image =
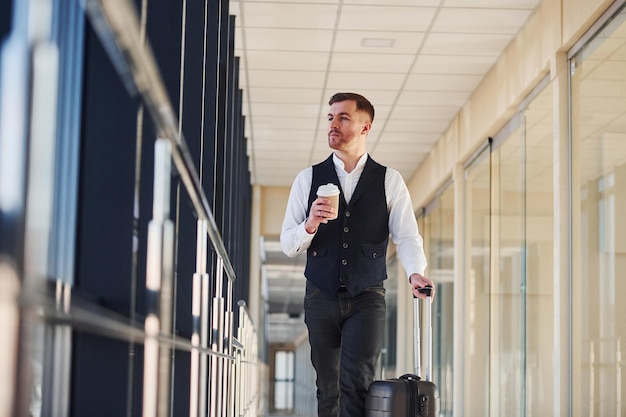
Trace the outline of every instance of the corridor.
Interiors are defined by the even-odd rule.
[[[0,417],[316,417],[315,379],[303,312],[306,254],[290,258],[282,250],[279,239],[294,177],[301,171],[329,157],[327,126],[328,99],[337,91],[357,91],[371,98],[376,108],[367,154],[403,178],[418,226],[428,263],[426,275],[436,283],[438,301],[433,304],[432,377],[440,389],[440,417],[626,416],[623,342],[626,337],[626,305],[618,299],[626,290],[621,260],[626,260],[626,98],[626,0],[4,0],[0,4]],[[385,247],[385,330],[377,377],[395,376],[415,368],[412,298],[395,242]],[[276,407],[294,412],[269,414]],[[274,390],[285,390],[277,401]]]

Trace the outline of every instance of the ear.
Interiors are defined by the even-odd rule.
[[[365,122],[365,123],[362,128],[361,133],[362,134],[368,134],[371,128],[372,124],[369,122]]]

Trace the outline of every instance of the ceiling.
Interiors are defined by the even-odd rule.
[[[235,53],[240,59],[240,77],[253,184],[264,186],[289,186],[298,171],[329,156],[325,123],[329,97],[338,90],[358,92],[369,98],[377,112],[368,141],[368,150],[378,162],[394,167],[408,180],[500,55],[540,2],[536,0],[281,0],[272,1],[230,0],[230,13],[236,16]]]
[[[513,38],[539,4],[540,0],[281,0],[272,1],[230,0],[230,14],[236,16],[235,55],[240,57],[240,86],[243,91],[243,112],[246,122],[252,180],[253,185],[289,187],[300,170],[324,159],[331,153],[327,145],[326,120],[329,98],[337,91],[357,92],[369,98],[377,111],[368,140],[368,150],[374,159],[397,170],[408,180]],[[299,316],[304,290],[303,268],[304,257],[288,258],[283,255],[277,242],[268,238],[262,243],[264,280],[270,315],[270,341],[294,341],[303,330]]]

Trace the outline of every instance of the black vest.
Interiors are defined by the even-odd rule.
[[[329,295],[335,295],[340,286],[345,286],[352,296],[359,294],[367,288],[386,279],[386,254],[389,236],[388,215],[385,191],[385,179],[386,167],[377,163],[368,156],[365,166],[349,204],[345,200],[331,155],[328,159],[321,163],[313,166],[313,173],[308,208],[317,197],[316,192],[319,186],[330,182],[338,185],[341,191],[339,202],[338,218],[325,224],[321,224],[307,251],[307,259],[305,275],[313,284]]]

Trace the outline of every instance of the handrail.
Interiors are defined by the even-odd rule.
[[[122,315],[118,316],[113,312],[104,308],[92,311],[99,306],[87,302],[88,308],[78,306],[75,297],[67,311],[62,311],[56,306],[54,298],[48,294],[40,294],[32,290],[22,293],[20,301],[20,308],[27,313],[27,316],[43,322],[60,325],[69,325],[74,329],[93,334],[136,343],[142,343],[149,337],[140,323],[134,324],[128,322],[128,318]],[[188,338],[174,335],[159,334],[156,338],[161,345],[189,352],[195,349],[203,354],[226,359],[231,361],[236,360],[234,356],[221,353],[210,348],[195,347]]]
[[[134,5],[128,0],[85,0],[85,11],[120,76],[131,94],[138,93],[151,116],[157,131],[157,136],[168,139],[172,144],[172,159],[190,197],[198,217],[208,223],[207,231],[217,254],[224,261],[224,269],[229,280],[234,281],[236,276],[199,179],[198,174],[183,136],[178,133],[178,121],[171,104],[149,44],[142,44],[139,35],[139,21]]]

